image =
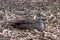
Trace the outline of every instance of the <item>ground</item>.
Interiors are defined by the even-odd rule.
[[[0,40],[60,40],[60,0],[0,0]],[[18,20],[20,20],[30,18],[38,14],[41,14],[42,15],[43,23],[45,25],[41,25],[45,27],[44,28],[43,30],[32,29],[30,30],[28,29],[23,29],[15,28],[12,26],[10,25],[16,22]],[[25,27],[24,28],[28,25],[26,25],[24,26],[25,25],[23,24],[19,26],[23,26]],[[34,22],[36,23],[35,20]],[[31,28],[33,27],[32,25]]]

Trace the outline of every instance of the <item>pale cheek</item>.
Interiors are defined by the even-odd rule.
[[[36,20],[39,18],[36,16],[34,16],[33,19]]]
[[[34,16],[33,19],[36,19],[36,16]]]

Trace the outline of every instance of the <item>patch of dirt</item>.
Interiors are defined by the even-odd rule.
[[[60,20],[59,22],[60,18],[60,0],[0,0],[0,40],[60,40]]]

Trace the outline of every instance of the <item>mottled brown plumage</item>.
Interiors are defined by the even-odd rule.
[[[43,30],[44,29],[44,25],[42,21],[41,17],[37,17],[40,19],[35,18],[37,19],[32,19],[35,17],[31,18],[28,17],[22,20],[19,20],[15,22],[14,22],[10,25],[14,27],[14,28],[21,29],[32,29]]]

